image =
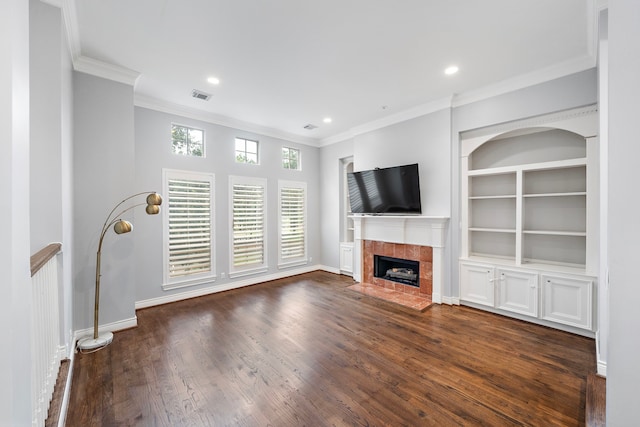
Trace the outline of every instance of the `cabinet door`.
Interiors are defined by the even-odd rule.
[[[497,269],[496,275],[498,287],[497,293],[498,297],[497,308],[530,316],[537,317],[538,313],[538,277],[537,273],[508,270],[509,269]]]
[[[462,300],[493,307],[495,299],[494,284],[494,275],[495,269],[490,266],[486,266],[471,264],[461,264],[460,269],[461,298]]]
[[[352,244],[340,244],[340,267],[341,271],[349,273],[353,273],[353,248]]]
[[[542,275],[541,278],[543,289],[543,303],[541,316],[543,319],[565,324],[585,329],[592,330],[592,302],[593,280],[547,275]]]

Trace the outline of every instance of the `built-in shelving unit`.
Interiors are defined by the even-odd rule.
[[[550,117],[530,127],[525,123],[463,135],[461,139],[461,220],[462,235],[460,261],[460,302],[536,321],[580,333],[593,332],[593,288],[597,283],[597,218],[598,212],[597,115],[593,107]]]

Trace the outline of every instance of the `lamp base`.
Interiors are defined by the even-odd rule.
[[[112,342],[113,338],[113,333],[109,332],[104,332],[98,336],[98,338],[89,337],[78,340],[77,348],[82,351],[87,351],[100,349],[107,346]]]

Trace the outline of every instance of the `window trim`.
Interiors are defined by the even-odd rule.
[[[254,165],[260,165],[260,141],[256,139],[245,138],[236,136],[234,139],[234,157],[235,163],[239,164]],[[241,140],[245,142],[245,146],[244,153],[246,158],[247,153],[246,146],[246,142],[252,142],[256,143],[256,163],[244,162],[239,162],[237,158],[238,153],[235,146],[237,140]]]
[[[204,129],[199,128],[177,123],[171,122],[171,132],[174,126],[182,127],[191,130],[196,130],[202,132],[202,156],[196,156],[188,153],[184,154],[177,153],[173,151],[173,138],[171,138],[171,154],[185,157],[196,158],[206,158],[206,133]],[[188,145],[188,141],[187,144],[187,149],[189,152]]]
[[[308,198],[307,183],[300,181],[279,180],[278,183],[278,269],[308,264]],[[282,255],[282,221],[283,217],[282,206],[282,190],[286,188],[302,188],[304,197],[303,202],[303,217],[304,231],[303,256],[292,259],[283,260]]]
[[[229,272],[229,278],[234,278],[256,274],[268,271],[268,226],[267,203],[268,199],[267,195],[268,187],[266,178],[229,175],[229,180]],[[263,237],[263,262],[260,264],[255,264],[245,267],[238,267],[234,266],[234,231],[233,226],[234,216],[233,212],[234,208],[234,184],[251,185],[261,185],[263,188],[263,195],[262,199],[263,205],[263,225],[262,229]]]
[[[163,279],[162,290],[168,290],[181,288],[214,282],[217,277],[216,272],[215,255],[216,241],[215,218],[215,174],[210,173],[168,169],[162,168],[162,184],[167,206],[162,210],[163,216]],[[198,181],[208,181],[210,186],[210,192],[209,196],[210,204],[210,261],[211,267],[210,271],[191,275],[170,278],[169,268],[169,179],[182,179]]]
[[[281,155],[283,154],[282,151],[285,149],[289,150],[289,154],[291,150],[298,152],[297,153],[297,168],[288,168],[284,167],[284,157],[281,158],[282,166],[283,170],[298,171],[302,171],[302,165],[301,156],[302,154],[300,149],[282,145]],[[290,156],[288,159],[290,160]]]

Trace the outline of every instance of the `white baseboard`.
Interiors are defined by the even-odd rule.
[[[98,329],[99,333],[106,332],[115,332],[126,329],[137,327],[137,317],[135,316],[132,318],[101,325],[99,325]],[[77,341],[81,338],[93,335],[93,327],[89,328],[75,331],[74,336],[74,350]]]
[[[60,410],[59,414],[57,427],[65,427],[65,422],[69,404],[70,392],[73,375],[74,366],[75,358],[75,351],[71,351],[69,354],[69,365],[65,387],[63,394],[62,401],[60,405]],[[75,339],[73,343],[75,349]]]
[[[317,269],[331,273],[336,274],[341,274],[341,272],[339,268],[336,268],[324,265],[320,265],[316,266],[318,267]]]
[[[460,302],[458,297],[442,297],[442,304],[455,305],[460,305]]]
[[[601,376],[606,377],[607,375],[607,363],[599,360],[597,362],[597,374]]]
[[[314,271],[321,270],[332,272],[339,274],[339,270],[333,269],[329,267],[318,265],[313,265],[279,272],[274,274],[264,275],[249,278],[211,286],[194,290],[138,301],[134,304],[136,310],[183,300],[207,295],[253,285],[269,281],[285,278]]]
[[[601,343],[600,336],[600,331],[599,329],[596,333],[595,337],[596,343],[596,352],[597,370],[597,374],[606,378],[607,362],[602,360],[601,357],[600,347]]]

